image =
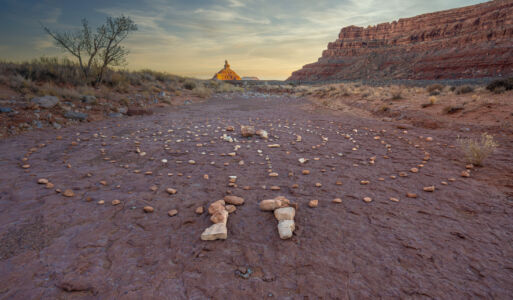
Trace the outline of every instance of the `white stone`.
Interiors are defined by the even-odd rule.
[[[292,207],[282,207],[284,208],[279,208],[275,210],[274,211],[275,218],[279,221],[286,220],[294,220],[295,213],[295,209]]]
[[[201,235],[201,239],[204,240],[209,240],[226,239],[227,237],[227,227],[225,223],[221,222],[221,223],[214,224],[204,230],[204,231]]]
[[[287,239],[291,238],[295,229],[295,224],[293,220],[283,220],[278,222],[278,232],[281,239]]]

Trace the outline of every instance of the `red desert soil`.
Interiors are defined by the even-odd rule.
[[[512,138],[495,132],[500,148],[481,167],[470,170],[470,178],[460,177],[466,166],[454,139],[459,133],[449,129],[397,128],[399,124],[316,110],[304,110],[306,101],[282,96],[217,96],[205,103],[188,105],[151,115],[99,121],[59,130],[39,130],[0,141],[0,299],[212,299],[271,298],[281,299],[316,298],[368,299],[373,298],[510,298],[513,293],[513,150]],[[245,203],[229,216],[228,239],[223,241],[202,241],[199,236],[211,223],[208,213],[196,214],[197,206],[205,207],[228,194],[244,197]],[[259,211],[258,202],[280,195],[298,204],[295,235],[288,241],[279,238],[273,213]],[[238,129],[241,123],[269,131],[269,140],[241,137]],[[228,187],[229,176],[237,176],[236,187]],[[238,140],[232,143],[222,140],[223,133]],[[310,200],[319,200],[316,209],[307,206]],[[146,205],[155,209],[152,213],[144,213]],[[179,212],[171,218],[167,212],[174,209]],[[435,186],[434,192],[423,191],[427,186]],[[176,189],[176,195],[166,192],[167,187]],[[52,184],[37,184],[43,177]],[[226,126],[234,126],[236,131],[225,131]],[[342,198],[342,203],[332,203],[333,198]],[[271,190],[270,186],[280,186],[280,191]],[[298,158],[310,159],[302,165]],[[270,170],[279,176],[269,176]]]

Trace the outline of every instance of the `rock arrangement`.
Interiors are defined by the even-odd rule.
[[[513,1],[490,1],[481,4],[421,15],[375,26],[364,27],[350,26],[342,29],[337,40],[330,43],[317,62],[306,65],[300,70],[294,72],[288,80],[303,81],[320,81],[344,79],[451,79],[492,77],[513,75],[513,5]]]
[[[306,196],[301,200],[308,213],[318,214],[328,205],[350,204],[350,199],[358,199],[370,206],[387,201],[395,203],[424,200],[453,182],[457,181],[456,177],[469,178],[474,169],[472,165],[465,166],[465,170],[455,170],[451,177],[439,178],[439,186],[431,175],[425,176],[424,168],[431,160],[429,148],[452,149],[454,145],[444,144],[429,136],[415,136],[401,126],[391,129],[361,127],[357,128],[343,127],[333,121],[320,126],[309,120],[281,120],[277,123],[272,119],[258,118],[237,120],[228,119],[208,120],[204,124],[186,125],[170,122],[166,127],[150,128],[134,126],[120,137],[104,131],[67,133],[30,146],[19,162],[19,167],[28,175],[38,178],[37,183],[43,188],[54,191],[69,200],[83,200],[111,210],[136,209],[148,219],[163,216],[177,220],[182,218],[203,217],[207,210],[212,223],[201,235],[202,240],[227,239],[227,217],[245,203],[244,199],[233,194],[245,195],[259,189],[272,193],[287,193]],[[101,157],[101,165],[108,165],[109,169],[116,168],[120,175],[107,180],[105,176],[92,170],[83,175],[94,189],[94,193],[82,191],[64,176],[51,176],[43,171],[41,157],[59,147],[65,147],[69,150],[80,151],[81,146],[96,147]],[[286,239],[291,237],[295,229],[294,218],[297,206],[283,196],[259,202],[262,211],[273,211],[278,222],[279,238]],[[216,189],[222,189],[225,183],[225,197],[207,206],[196,201],[184,207],[182,196],[194,182],[201,187],[211,181],[216,182]],[[423,187],[383,195],[375,194],[374,189],[389,185],[395,180],[411,181],[423,178]],[[354,180],[359,185],[355,188],[350,182],[342,180],[340,170],[349,168],[379,168],[382,173],[374,178],[368,174]],[[148,191],[143,196],[128,189],[124,181],[126,176],[147,185]],[[63,168],[75,172],[75,166],[81,163],[78,156],[70,161],[64,152]],[[218,167],[229,173],[228,180],[219,186]],[[396,148],[411,154],[411,158],[406,162],[398,159]],[[352,187],[351,197],[346,200],[342,187]],[[123,156],[116,151],[123,142]],[[401,161],[397,168],[390,168],[396,161]],[[125,189],[123,194],[112,193]],[[331,189],[334,194],[326,195]],[[239,127],[240,133],[234,134]]]
[[[201,235],[201,240],[208,240],[227,239],[227,222],[229,214],[230,213],[235,211],[235,205],[241,205],[244,203],[244,199],[240,197],[234,196],[229,195],[220,200],[215,201],[210,205],[207,212],[211,215],[210,219],[214,224],[209,227],[205,229]],[[227,202],[230,205],[226,205]]]
[[[264,211],[274,211],[274,216],[279,222],[277,227],[279,235],[281,239],[287,239],[291,238],[295,229],[295,224],[294,220],[295,214],[295,208],[291,206],[289,200],[282,196],[279,196],[273,199],[262,200],[260,203],[260,209]]]

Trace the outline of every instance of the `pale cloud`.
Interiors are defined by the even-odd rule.
[[[228,0],[227,3],[228,1],[228,6],[233,7],[244,7],[245,5],[245,4],[238,0]]]

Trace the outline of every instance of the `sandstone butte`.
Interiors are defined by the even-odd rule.
[[[476,5],[420,15],[415,17],[400,19],[391,23],[385,23],[365,28],[355,26],[343,27],[337,40],[329,43],[327,48],[317,62],[306,65],[301,69],[292,73],[288,80],[299,81],[315,81],[373,79],[446,79],[475,78],[509,76],[513,75],[513,0],[497,0]]]
[[[231,71],[230,65],[229,65],[227,60],[225,60],[225,64],[223,69],[222,69],[214,75],[213,79],[222,80],[241,80],[240,76],[232,70]]]

